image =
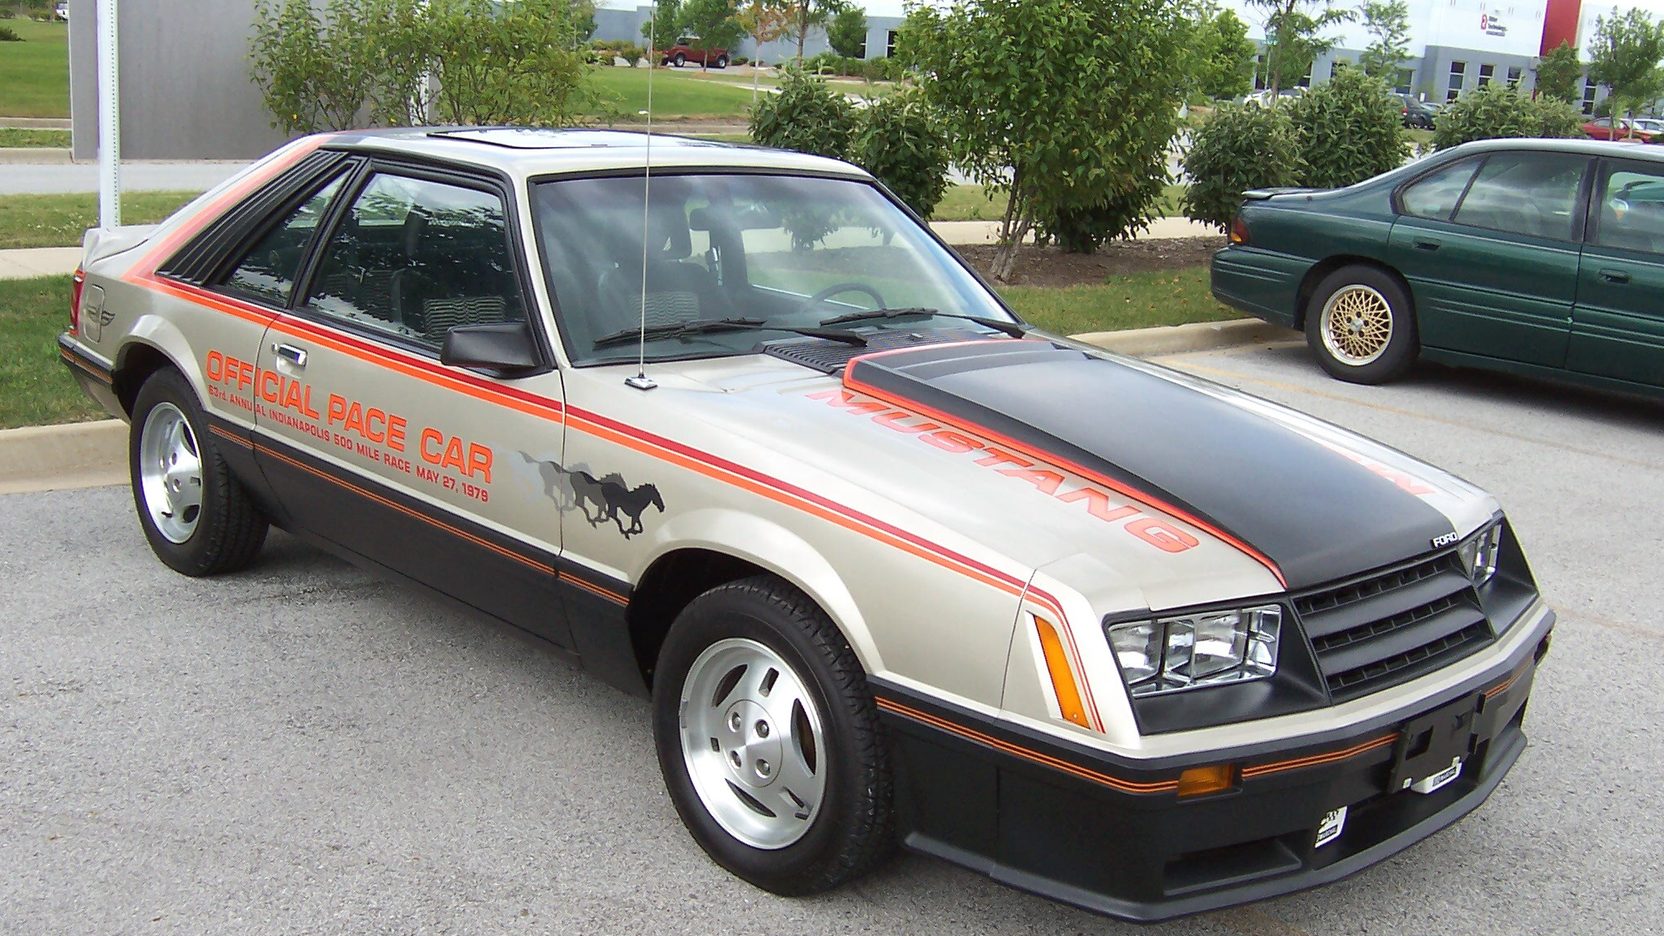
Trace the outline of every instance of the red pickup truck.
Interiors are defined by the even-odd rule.
[[[722,48],[707,47],[701,44],[698,37],[685,36],[678,38],[674,44],[660,53],[661,65],[672,65],[679,67],[691,63],[717,68],[726,68],[729,62],[729,50]]]

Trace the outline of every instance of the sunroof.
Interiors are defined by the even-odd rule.
[[[573,130],[498,127],[494,128],[469,128],[434,131],[429,136],[463,140],[516,149],[552,149],[614,147],[639,147],[645,143],[645,135],[641,133],[605,130]]]

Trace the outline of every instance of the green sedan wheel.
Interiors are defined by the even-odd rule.
[[[1372,384],[1385,382],[1402,374],[1415,359],[1419,344],[1409,295],[1393,276],[1375,267],[1356,265],[1339,269],[1324,278],[1313,293],[1306,310],[1305,329],[1307,341],[1322,367],[1332,376],[1351,382]]]

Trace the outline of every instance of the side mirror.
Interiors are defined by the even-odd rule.
[[[440,362],[446,365],[504,371],[516,371],[537,368],[543,363],[529,325],[524,321],[456,326],[447,332],[441,351]]]

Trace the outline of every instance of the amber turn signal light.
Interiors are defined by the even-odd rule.
[[[1247,225],[1241,216],[1237,215],[1232,220],[1229,231],[1229,242],[1233,245],[1246,245],[1249,241],[1249,234]]]
[[[1218,792],[1230,789],[1235,784],[1236,766],[1227,764],[1189,768],[1182,772],[1178,781],[1177,795],[1182,798]]]
[[[1065,720],[1082,727],[1091,727],[1081,697],[1058,634],[1050,622],[1035,615],[1034,619],[1044,657],[1061,714]]]

